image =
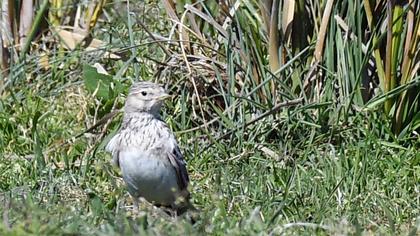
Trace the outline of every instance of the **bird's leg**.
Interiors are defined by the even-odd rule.
[[[177,220],[179,215],[180,215],[178,210],[179,210],[178,206],[179,207],[175,201],[174,203],[172,203],[170,208],[168,208],[168,211],[170,215],[173,219]]]
[[[136,215],[138,215],[139,211],[139,199],[136,197],[132,196],[133,202],[133,213]]]

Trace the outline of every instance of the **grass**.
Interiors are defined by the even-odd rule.
[[[271,86],[260,86],[253,78],[252,70],[247,67],[243,76],[234,71],[243,58],[235,52],[216,59],[227,61],[225,70],[214,63],[209,63],[211,70],[192,64],[193,76],[188,75],[185,63],[174,61],[179,66],[166,66],[160,77],[155,77],[159,64],[149,58],[159,61],[165,56],[157,43],[144,44],[149,38],[142,28],[128,24],[129,20],[122,18],[109,25],[99,25],[96,37],[103,39],[113,37],[111,47],[119,49],[134,45],[142,45],[128,51],[128,60],[111,61],[81,50],[63,54],[58,48],[51,49],[50,70],[37,65],[37,53],[27,56],[26,62],[14,65],[7,81],[11,83],[0,101],[0,213],[1,211],[0,235],[199,235],[203,234],[220,235],[367,235],[417,235],[420,224],[419,211],[420,140],[418,134],[400,139],[393,134],[388,116],[376,110],[361,110],[360,97],[353,100],[347,74],[356,81],[360,70],[351,71],[344,62],[335,73],[333,56],[327,57],[324,70],[327,84],[344,84],[338,93],[331,87],[326,88],[320,101],[306,99],[302,104],[284,108],[249,125],[252,120],[271,109],[276,102],[271,93]],[[143,206],[144,214],[134,218],[127,207],[131,203],[118,171],[111,163],[111,157],[102,148],[117,128],[122,116],[118,116],[105,128],[101,127],[78,138],[74,138],[114,108],[121,108],[129,84],[140,77],[165,83],[177,97],[166,105],[163,116],[175,133],[188,164],[193,202],[201,211],[201,218],[194,226],[182,218],[176,221],[169,220],[147,205]],[[259,58],[261,81],[275,81],[278,86],[277,97],[283,101],[298,98],[288,82],[297,75],[292,72],[295,68],[302,79],[306,70],[293,62],[280,71],[284,82],[264,70],[268,65],[259,45],[252,45],[251,41],[240,41],[239,47],[246,52]],[[118,85],[107,98],[102,98],[85,87],[83,65],[99,62],[112,74],[119,75],[111,79]],[[143,19],[152,30],[164,33],[168,30],[162,22],[164,16],[153,14]],[[340,33],[332,32],[326,42],[340,44]],[[347,46],[338,47],[339,54],[351,58]],[[214,118],[215,122],[200,129],[193,129]],[[150,10],[159,11],[159,7],[150,3]],[[363,59],[357,53],[357,69]],[[333,53],[334,47],[328,46],[325,53]],[[200,91],[200,106],[195,91]],[[139,6],[132,4],[133,12]],[[173,53],[179,49],[172,45]],[[248,86],[239,86],[242,81]],[[243,17],[239,11],[237,18]]]
[[[202,136],[199,131],[177,135],[189,165],[194,203],[202,210],[202,219],[194,227],[182,220],[177,224],[155,216],[152,209],[146,208],[147,215],[133,219],[123,206],[129,200],[118,173],[110,164],[110,158],[100,147],[95,153],[93,149],[101,142],[91,138],[83,138],[67,143],[74,135],[82,130],[85,117],[90,117],[88,110],[93,103],[88,94],[74,81],[58,95],[50,92],[41,97],[34,95],[40,92],[24,88],[20,94],[25,95],[20,101],[9,98],[2,102],[2,160],[0,166],[4,224],[0,225],[2,234],[119,234],[123,235],[144,232],[152,234],[165,234],[170,231],[179,234],[191,233],[230,234],[240,235],[265,232],[270,233],[321,234],[373,232],[381,234],[405,234],[414,229],[418,223],[419,196],[418,192],[419,164],[418,141],[406,147],[391,144],[382,139],[391,133],[383,127],[383,118],[361,112],[347,127],[318,128],[300,121],[299,116],[304,110],[291,112],[283,111],[278,118],[268,118],[232,137],[209,147],[210,141]],[[273,151],[275,156],[268,155],[256,146],[262,146]],[[167,109],[166,119],[176,122],[171,109]],[[40,149],[46,163],[41,165],[36,149]],[[34,118],[37,113],[42,113],[34,130]],[[308,223],[307,227],[297,224]],[[117,128],[117,121],[111,125]]]

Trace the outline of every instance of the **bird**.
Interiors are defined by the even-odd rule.
[[[160,113],[164,100],[171,97],[160,84],[147,81],[134,82],[127,96],[123,110],[123,120],[120,128],[117,132],[110,140],[106,146],[106,150],[112,154],[113,162],[116,166],[120,168],[123,179],[127,186],[129,193],[133,199],[134,209],[138,209],[139,203],[139,199],[143,198],[154,205],[165,209],[169,209],[172,215],[178,216],[190,209],[195,209],[190,202],[190,193],[188,189],[189,183],[189,176],[184,158],[174,135],[171,130],[161,117]]]

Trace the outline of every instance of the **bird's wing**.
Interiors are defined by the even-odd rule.
[[[186,163],[183,158],[183,156],[178,146],[176,144],[174,149],[170,152],[168,152],[168,158],[170,162],[175,170],[177,177],[177,181],[181,191],[187,188],[188,187],[189,179],[188,173],[186,167]]]
[[[120,167],[119,158],[119,151],[116,151],[113,155],[113,160],[112,160],[114,165],[117,165],[115,166]]]
[[[119,134],[116,134],[108,143],[106,146],[105,150],[111,153],[113,158],[113,162],[116,166],[120,167],[119,162],[119,150],[117,144],[119,138]]]

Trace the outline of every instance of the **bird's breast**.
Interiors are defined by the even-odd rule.
[[[131,151],[129,152],[124,152],[120,153],[120,165],[123,177],[131,194],[135,196],[139,196],[143,197],[148,201],[164,205],[170,205],[176,197],[176,195],[179,190],[175,171],[168,160],[162,156],[159,156],[152,152],[147,152]]]
[[[130,124],[126,126],[125,130],[122,130],[120,135],[121,145],[122,146],[129,148],[133,147],[141,150],[145,150],[157,148],[162,148],[168,146],[172,146],[172,142],[176,142],[174,137],[168,127],[161,121],[156,119],[151,119],[153,120],[148,120],[148,123],[141,122],[132,120]]]

